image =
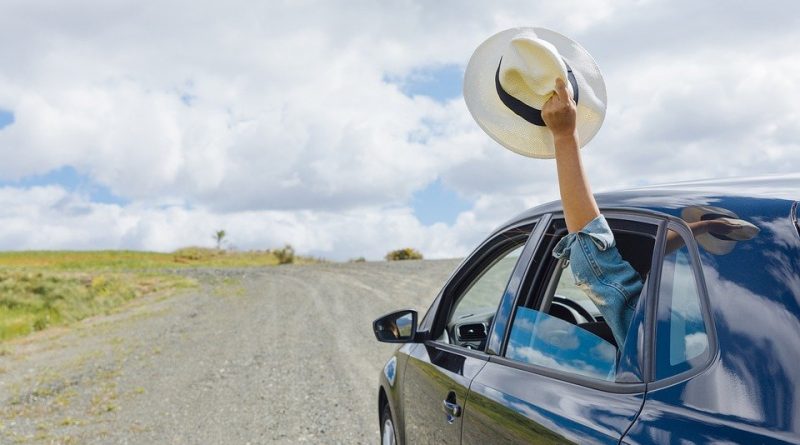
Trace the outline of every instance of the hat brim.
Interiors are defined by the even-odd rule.
[[[598,66],[586,50],[576,42],[556,32],[542,28],[531,28],[525,27],[506,30],[496,34],[485,41],[475,51],[466,67],[463,92],[468,109],[480,127],[499,144],[516,153],[533,158],[554,158],[555,150],[552,134],[547,127],[532,124],[516,114],[502,102],[497,92],[495,77],[502,54],[513,38],[521,33],[532,32],[539,38],[552,44],[573,71],[579,90],[576,123],[580,147],[585,146],[598,132],[604,120],[607,100],[605,84]]]
[[[695,236],[696,241],[708,252],[717,255],[725,255],[733,251],[738,241],[744,241],[754,238],[760,231],[758,227],[747,221],[741,219],[734,213],[726,209],[712,206],[693,206],[683,209],[681,216],[688,223],[692,223],[707,219],[704,217],[710,214],[716,215],[713,219],[723,219],[738,226],[727,235],[728,240],[719,238],[710,233],[705,233]]]

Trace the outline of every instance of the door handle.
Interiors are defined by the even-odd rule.
[[[456,394],[451,391],[443,402],[442,408],[446,415],[448,424],[453,424],[456,418],[461,416],[462,411],[462,407],[456,403]]]

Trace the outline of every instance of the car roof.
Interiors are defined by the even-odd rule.
[[[761,213],[774,213],[784,211],[788,217],[788,210],[794,202],[800,199],[800,173],[789,174],[701,180],[655,185],[601,193],[594,195],[601,210],[618,209],[627,209],[646,210],[680,216],[680,211],[688,206],[706,205],[723,207],[740,215],[753,215]],[[502,227],[542,214],[562,211],[561,201],[552,201],[524,211],[507,222]]]

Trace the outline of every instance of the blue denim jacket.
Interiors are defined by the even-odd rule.
[[[643,287],[643,281],[634,268],[622,258],[617,249],[613,234],[604,216],[601,215],[591,221],[578,232],[570,233],[558,242],[553,251],[555,258],[565,258],[571,267],[577,286],[583,290],[598,308],[612,332],[619,348],[623,346],[635,307]]]

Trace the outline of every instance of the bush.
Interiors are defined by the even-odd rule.
[[[279,264],[291,264],[295,262],[295,253],[293,248],[291,245],[287,244],[284,248],[280,249],[276,249],[271,251],[273,255],[277,258]]]
[[[359,257],[348,260],[351,263],[357,263],[366,262],[366,259],[362,256],[360,257]]]
[[[395,250],[386,254],[385,258],[387,261],[410,260],[419,260],[423,259],[423,255],[418,251],[412,248],[404,248],[402,249]]]

